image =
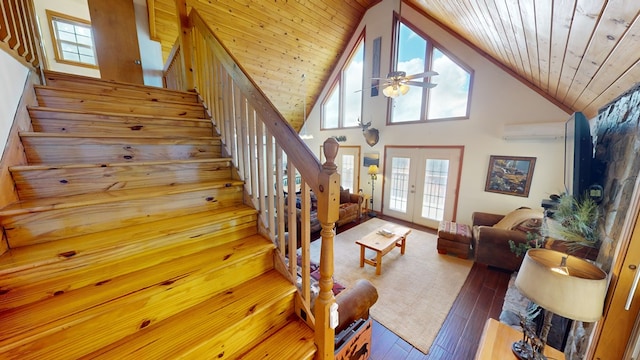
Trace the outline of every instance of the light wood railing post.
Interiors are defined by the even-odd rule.
[[[185,88],[180,90],[194,90],[194,77],[192,59],[192,28],[189,17],[187,13],[187,9],[186,0],[176,0],[176,6],[178,17],[179,34],[180,54],[180,60],[182,65],[184,84]]]
[[[336,303],[332,290],[333,286],[334,256],[333,250],[334,244],[334,225],[339,216],[339,204],[340,176],[337,172],[337,167],[334,162],[338,152],[339,144],[334,138],[329,138],[324,143],[324,155],[327,160],[322,166],[322,170],[319,176],[318,217],[322,227],[321,233],[320,276],[319,283],[320,291],[315,303],[315,342],[318,349],[316,359],[334,359],[334,344],[335,332],[331,325],[331,306]]]

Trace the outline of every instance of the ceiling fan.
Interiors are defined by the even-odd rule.
[[[430,71],[406,76],[406,72],[402,71],[393,71],[388,74],[387,78],[372,78],[372,80],[384,80],[380,85],[385,96],[393,98],[406,94],[409,90],[409,86],[416,86],[426,88],[432,88],[438,85],[433,83],[422,81],[416,81],[413,79],[436,76],[438,73],[434,71]]]

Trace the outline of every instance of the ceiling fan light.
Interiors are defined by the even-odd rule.
[[[409,86],[405,84],[400,84],[399,86],[399,90],[401,94],[401,95],[405,95],[409,90]]]
[[[394,90],[394,86],[392,85],[387,85],[383,90],[383,94],[387,97],[395,98],[395,97],[399,96],[399,92],[396,90]]]

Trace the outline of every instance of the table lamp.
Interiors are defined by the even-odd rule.
[[[513,353],[520,359],[546,359],[543,353],[552,319],[554,313],[569,319],[586,322],[594,322],[600,319],[602,315],[607,288],[607,274],[594,265],[582,259],[553,250],[539,248],[528,250],[516,278],[515,285],[522,294],[545,310],[544,321],[538,344],[528,344],[527,334],[512,346]]]
[[[371,217],[375,217],[376,215],[375,211],[373,209],[373,205],[374,199],[373,201],[374,193],[374,186],[375,182],[377,179],[378,170],[378,166],[376,165],[370,165],[368,169],[368,175],[370,175],[371,179],[371,191],[370,206],[370,210],[368,214]]]

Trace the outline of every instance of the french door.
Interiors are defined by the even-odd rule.
[[[441,220],[454,220],[457,203],[457,193],[459,186],[459,177],[463,153],[463,147],[417,147],[413,148],[395,147],[387,147],[384,169],[384,187],[383,210],[385,215],[433,228],[437,228]]]
[[[335,161],[338,173],[341,175],[341,186],[345,189],[349,189],[351,193],[357,194],[359,189],[360,165],[360,146],[340,146]],[[321,146],[320,157],[322,164],[327,160],[324,157],[323,146]]]

